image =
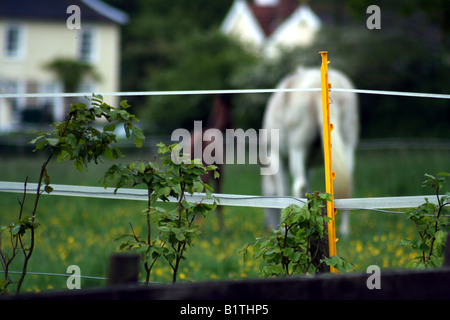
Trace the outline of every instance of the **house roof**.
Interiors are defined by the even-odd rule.
[[[82,21],[105,23],[127,24],[128,20],[128,16],[123,12],[99,0],[17,0],[0,0],[0,18],[17,19],[42,20],[61,20],[66,21],[70,15],[66,9],[71,5],[77,5],[80,9]]]
[[[279,0],[276,5],[259,5],[253,2],[248,4],[254,15],[260,24],[260,25],[266,36],[270,36],[277,28],[284,21],[294,12],[299,5],[299,2],[296,0]]]

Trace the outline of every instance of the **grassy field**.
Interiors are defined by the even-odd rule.
[[[64,274],[69,265],[78,265],[83,276],[106,277],[109,255],[118,251],[117,237],[129,232],[129,221],[139,231],[145,222],[141,212],[145,207],[145,202],[49,196],[41,197],[38,215],[40,226],[37,230],[36,248],[28,270],[32,272]],[[257,237],[268,233],[263,224],[263,210],[258,208],[236,207],[224,207],[226,230],[223,234],[219,232],[215,214],[199,221],[201,234],[183,262],[179,276],[180,281],[198,281],[214,279],[258,278],[259,262],[251,260],[244,261],[239,251]],[[355,197],[397,196],[430,194],[431,190],[422,190],[421,185],[424,173],[434,174],[441,171],[450,171],[450,150],[423,151],[403,149],[379,151],[358,151],[355,173]],[[337,253],[352,262],[359,271],[365,271],[368,265],[378,264],[382,269],[405,268],[413,256],[410,250],[399,245],[399,240],[414,237],[414,228],[404,215],[365,211],[351,211],[351,233],[349,237],[338,239]],[[250,165],[228,165],[224,174],[224,193],[256,195],[261,194],[259,167]],[[53,183],[97,186],[105,170],[110,164],[90,167],[86,172],[81,173],[75,170],[72,164],[53,162],[48,169]],[[28,156],[14,157],[0,157],[1,164],[0,181],[23,181],[28,176],[31,182],[36,181],[42,159],[36,154]],[[53,275],[28,275],[22,291],[42,291],[66,288],[66,277]],[[19,194],[0,193],[0,223],[5,224],[17,215]],[[155,265],[151,281],[160,282],[169,282],[171,278],[170,270],[162,263]],[[312,190],[324,190],[322,168],[316,168]],[[82,278],[82,288],[106,285],[104,280]],[[18,265],[11,270],[20,270]]]

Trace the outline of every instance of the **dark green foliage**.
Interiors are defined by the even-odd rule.
[[[189,247],[193,245],[193,241],[199,232],[195,220],[198,215],[203,215],[216,208],[215,199],[211,205],[203,202],[197,203],[191,203],[186,200],[185,192],[191,194],[206,192],[206,199],[212,199],[211,193],[212,189],[202,181],[201,176],[212,170],[214,171],[214,177],[218,177],[215,166],[204,166],[200,163],[194,161],[175,163],[172,159],[172,154],[177,146],[176,144],[167,146],[160,142],[158,152],[161,156],[162,165],[155,161],[134,161],[127,165],[114,165],[105,173],[105,188],[107,180],[112,180],[116,190],[124,186],[132,187],[144,184],[148,192],[147,207],[144,211],[146,219],[146,235],[137,235],[131,223],[131,234],[122,236],[117,240],[122,240],[120,249],[133,251],[140,254],[146,273],[146,283],[148,284],[152,269],[157,260],[162,257],[170,266],[173,272],[173,283],[175,283],[181,260],[186,259],[184,255]],[[169,208],[158,205],[158,201],[168,202],[170,197],[177,199],[175,208]]]
[[[422,205],[407,212],[407,218],[413,222],[417,230],[418,238],[413,240],[403,240],[401,244],[410,246],[420,253],[410,265],[419,268],[440,268],[443,262],[446,237],[450,227],[448,206],[450,205],[450,193],[441,194],[447,181],[450,176],[450,173],[443,172],[436,175],[437,176],[425,175],[428,179],[423,182],[423,187],[430,188],[435,192],[437,199],[437,204],[431,203],[425,198],[426,202]]]
[[[13,283],[10,277],[9,268],[14,260],[23,258],[21,275],[16,287],[16,293],[19,293],[27,271],[27,267],[35,246],[35,228],[39,225],[37,221],[37,210],[40,196],[43,192],[50,193],[54,190],[50,185],[51,181],[47,168],[52,158],[56,158],[60,161],[72,161],[77,169],[81,171],[92,162],[98,163],[104,156],[113,161],[122,156],[120,150],[112,145],[118,141],[114,132],[117,125],[123,125],[127,138],[133,138],[137,147],[141,147],[144,139],[142,132],[135,124],[137,118],[126,110],[129,106],[125,100],[121,104],[121,108],[114,108],[103,102],[103,97],[95,94],[90,100],[91,106],[80,103],[71,105],[66,121],[52,124],[53,130],[49,132],[42,132],[29,143],[35,145],[35,151],[44,152],[48,155],[41,167],[37,184],[36,195],[31,211],[28,215],[24,212],[25,208],[27,179],[24,184],[24,191],[17,220],[0,228],[0,238],[3,232],[8,231],[9,237],[9,246],[3,247],[3,242],[0,248],[0,261],[3,271],[3,277],[0,283],[0,293],[8,293],[8,287]]]
[[[262,259],[264,262],[261,271],[262,276],[290,276],[296,274],[309,274],[318,272],[322,264],[332,266],[339,270],[351,270],[353,266],[341,258],[336,256],[330,257],[321,257],[319,248],[321,239],[327,236],[326,224],[330,221],[328,217],[322,215],[322,210],[325,206],[326,201],[331,201],[331,195],[317,192],[313,194],[307,194],[308,199],[307,204],[301,207],[297,205],[291,205],[282,211],[280,228],[272,230],[272,236],[268,238],[258,238],[254,244],[250,244],[243,250],[245,259],[247,258],[251,249],[254,259]]]
[[[76,92],[84,77],[90,76],[99,81],[100,77],[96,72],[93,66],[87,63],[81,62],[73,59],[67,58],[57,58],[45,65],[45,68],[53,72],[57,75],[58,79],[62,81],[64,88],[65,92]]]

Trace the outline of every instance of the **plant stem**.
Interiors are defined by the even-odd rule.
[[[436,239],[436,234],[439,228],[439,220],[443,206],[442,207],[439,195],[439,185],[435,179],[434,183],[438,204],[438,211],[436,216],[436,220],[434,226],[434,234],[431,240],[430,249],[429,253],[428,260],[431,260],[433,253],[434,244]]]
[[[31,224],[30,231],[31,229],[30,240],[30,246],[27,253],[25,249],[25,245],[22,243],[21,236],[19,236],[19,241],[21,245],[24,255],[24,259],[22,271],[21,276],[18,282],[16,290],[16,294],[19,293],[25,277],[27,270],[27,266],[33,252],[35,243],[35,235],[33,223],[35,221],[38,204],[41,193],[41,187],[44,173],[48,164],[52,158],[53,154],[53,149],[46,161],[42,165],[38,181],[38,184],[36,192],[36,196],[32,213],[31,218]],[[22,214],[22,207],[20,212]]]
[[[147,242],[149,246],[151,243],[151,230],[150,217],[151,199],[152,190],[151,189],[151,184],[149,183],[147,184],[148,194],[148,200],[147,207],[148,205],[147,214],[147,228],[148,232],[147,237]]]
[[[285,269],[286,275],[289,276],[289,261],[285,261],[287,260],[283,253],[282,258],[282,263]],[[283,249],[286,249],[288,233],[289,229],[289,228],[286,224],[285,230],[284,241],[283,245]]]

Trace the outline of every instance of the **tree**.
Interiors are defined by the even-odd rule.
[[[215,31],[210,32],[197,32],[182,39],[174,45],[168,59],[172,60],[171,66],[153,74],[148,80],[148,88],[155,91],[168,90],[217,90],[238,88],[233,85],[235,76],[243,69],[255,63],[256,59],[253,55],[245,50],[242,45]],[[146,107],[140,110],[139,116],[157,126],[157,129],[166,132],[179,127],[190,128],[193,124],[193,120],[207,120],[212,106],[213,96],[209,95],[191,95],[189,96],[172,96],[150,97],[146,103]],[[171,110],[169,118],[166,110]]]
[[[90,77],[98,81],[100,77],[93,66],[89,64],[73,59],[68,58],[56,58],[44,66],[47,70],[51,71],[56,74],[57,79],[61,81],[63,85],[63,92],[70,93],[77,92],[83,80]],[[75,101],[67,96],[64,100],[64,106],[68,111],[71,103]],[[56,120],[62,120],[61,118]]]
[[[129,24],[122,28],[122,87],[124,91],[144,91],[149,90],[149,81],[165,70],[171,69],[176,57],[172,53],[179,45],[179,41],[197,32],[206,32],[217,29],[232,4],[232,0],[198,0],[194,1],[184,0],[169,1],[159,0],[137,0],[133,1],[125,0],[105,0],[110,4],[127,12],[130,18]],[[129,97],[130,104],[134,106],[143,106],[147,99],[141,96]]]
[[[69,58],[56,58],[44,66],[45,68],[52,71],[56,74],[57,78],[61,80],[63,84],[65,92],[76,92],[83,80],[87,77],[92,77],[96,80],[100,80],[100,76],[97,73],[92,65],[73,59]]]

